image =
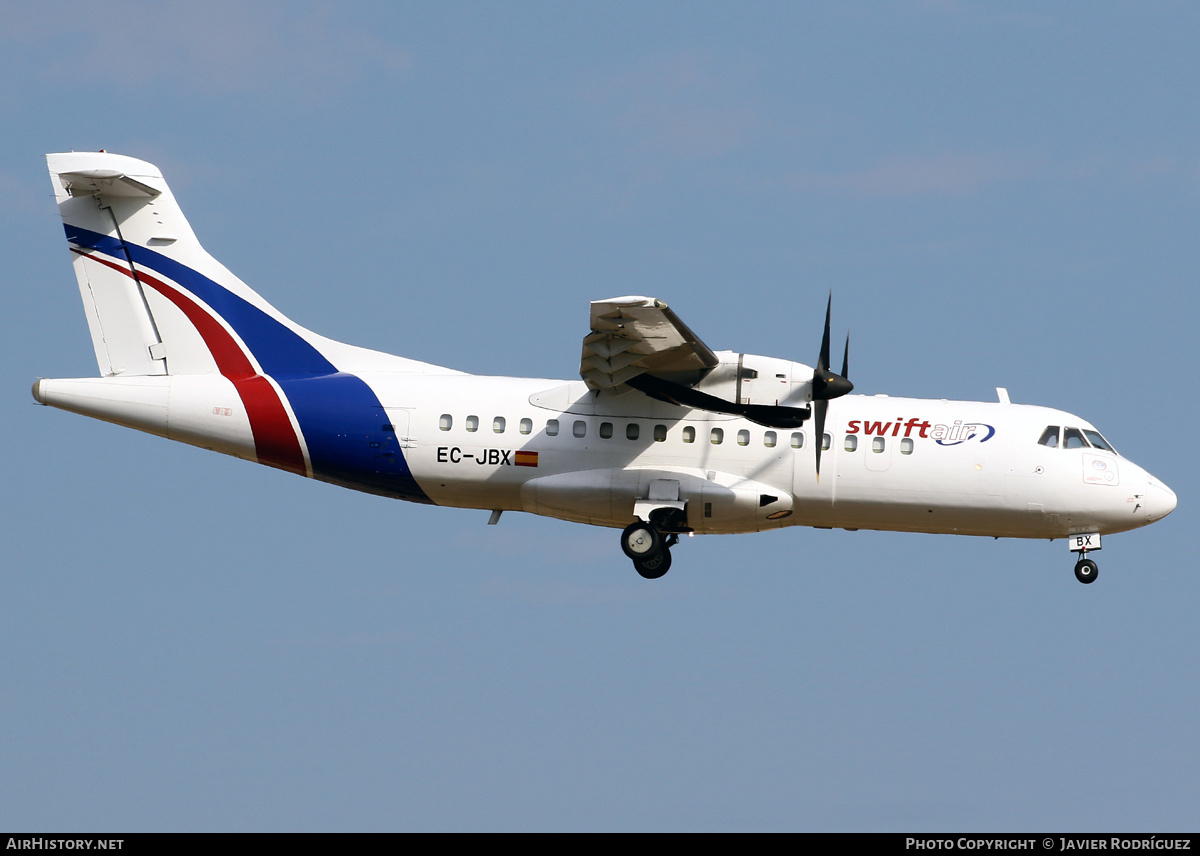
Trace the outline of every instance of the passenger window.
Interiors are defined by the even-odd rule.
[[[439,429],[443,431],[450,431],[453,425],[453,417],[449,414],[442,414],[439,419]]]
[[[877,454],[884,452],[885,448],[885,438],[881,436],[875,436],[872,440],[872,451]]]
[[[478,430],[479,422],[478,416],[471,415],[466,418],[466,430],[469,432],[474,432]]]
[[[830,433],[824,433],[822,436],[822,451],[828,451],[831,447],[831,443],[832,439]]]
[[[685,426],[682,430],[682,439],[684,443],[693,443],[695,439],[695,426]]]
[[[656,442],[664,442],[667,437],[667,430],[666,425],[655,425],[653,432],[653,437]]]
[[[578,438],[582,438],[586,436],[586,422],[582,420],[576,420],[573,424],[573,435]]]
[[[504,417],[495,417],[493,421],[493,429],[494,433],[504,433],[506,426],[506,421]]]
[[[715,445],[720,445],[723,441],[723,429],[719,428],[712,428],[710,434],[710,442]]]
[[[903,438],[901,441],[900,451],[902,455],[910,455],[913,453],[914,443],[911,438]]]
[[[604,439],[611,439],[613,435],[613,425],[609,422],[602,422],[599,431],[600,437]]]
[[[546,434],[549,436],[557,436],[559,432],[559,421],[556,419],[551,419],[547,421],[546,430]]]
[[[524,435],[529,435],[532,431],[532,420],[528,418],[522,418],[519,423],[519,432]]]
[[[638,423],[628,423],[626,429],[626,437],[630,440],[637,440],[640,435],[640,428]]]
[[[767,431],[764,433],[763,442],[765,447],[772,448],[776,446],[777,442],[777,434],[773,431]]]
[[[1049,448],[1056,448],[1059,444],[1059,426],[1048,426],[1044,431],[1038,443]]]
[[[743,446],[749,445],[750,439],[749,431],[745,429],[740,429],[737,434],[737,441],[738,445]]]
[[[856,451],[857,447],[857,435],[850,434],[845,436],[844,445],[845,451],[850,452]]]
[[[1064,429],[1063,438],[1063,446],[1067,449],[1086,448],[1087,444],[1082,434],[1079,429],[1069,427]]]
[[[804,434],[801,432],[795,432],[791,434],[791,447],[797,449],[803,448],[804,444]]]

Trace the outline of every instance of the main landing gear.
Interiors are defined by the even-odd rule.
[[[637,572],[646,579],[657,579],[665,575],[670,568],[672,562],[670,548],[678,542],[678,535],[673,533],[664,536],[654,524],[645,522],[639,519],[628,526],[622,531],[621,540],[622,551],[631,559]]]

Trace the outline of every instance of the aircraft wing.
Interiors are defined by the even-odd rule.
[[[583,340],[580,374],[591,390],[620,390],[632,379],[647,373],[691,387],[719,364],[718,358],[678,317],[665,303],[654,298],[641,296],[626,296],[591,302],[591,331]]]

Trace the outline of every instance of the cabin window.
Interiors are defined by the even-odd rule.
[[[1093,447],[1105,450],[1116,454],[1115,450],[1097,431],[1090,429],[1084,429],[1084,433]]]
[[[886,442],[884,437],[880,436],[875,436],[872,440],[872,452],[878,454],[884,452]]]
[[[844,449],[848,452],[854,452],[857,448],[857,435],[849,434],[844,438]]]
[[[628,440],[637,440],[640,435],[640,427],[638,423],[628,423],[626,429],[626,436]]]
[[[524,435],[529,435],[532,431],[532,420],[528,418],[522,418],[519,423],[519,432]]]
[[[1087,444],[1080,430],[1076,428],[1068,427],[1064,429],[1063,438],[1063,447],[1069,449],[1086,448]]]
[[[822,436],[822,443],[821,445],[822,451],[827,451],[831,448],[832,440],[830,433],[824,433]]]
[[[792,432],[790,443],[792,448],[799,449],[804,447],[804,434],[801,432]]]
[[[599,432],[601,439],[611,439],[613,435],[613,424],[609,422],[602,422],[600,426]]]
[[[506,426],[506,421],[504,417],[496,416],[493,421],[493,429],[494,433],[504,433]]]
[[[450,431],[453,425],[453,417],[449,414],[442,414],[439,418],[439,429],[443,431]]]
[[[777,442],[777,434],[773,431],[765,431],[763,438],[764,447],[772,448],[776,446]]]
[[[722,443],[724,433],[722,428],[712,428],[710,434],[710,442],[714,445],[718,445]]]
[[[471,415],[466,418],[466,430],[469,432],[474,432],[478,430],[479,422],[479,416]]]
[[[684,443],[694,443],[696,432],[694,426],[685,426],[682,430],[682,439]]]
[[[559,432],[559,421],[556,419],[551,419],[547,421],[546,428],[546,434],[549,436],[557,436]]]
[[[910,438],[902,438],[900,446],[900,453],[903,455],[910,455],[913,453],[914,445],[914,441]]]
[[[745,429],[738,430],[737,437],[736,437],[738,445],[743,446],[748,446],[750,441],[750,436],[749,431]]]
[[[1038,443],[1049,448],[1056,448],[1059,444],[1059,426],[1048,426],[1044,431]]]
[[[660,425],[655,425],[653,432],[653,437],[655,442],[664,442],[667,437],[667,429],[665,425],[658,424]]]
[[[578,438],[582,438],[586,436],[586,422],[582,420],[576,420],[573,424],[573,435]]]

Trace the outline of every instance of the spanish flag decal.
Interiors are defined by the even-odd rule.
[[[514,457],[514,462],[516,466],[534,467],[538,467],[538,452],[522,451],[516,451]]]

